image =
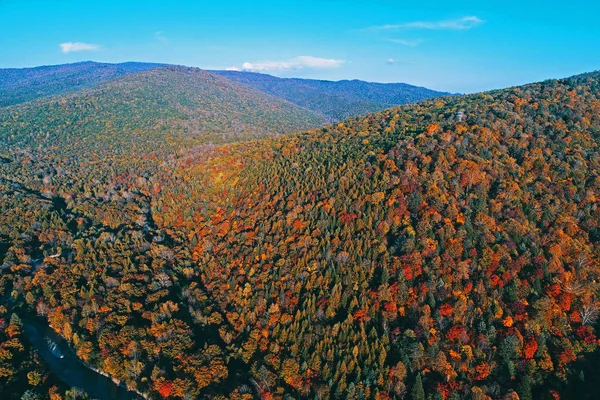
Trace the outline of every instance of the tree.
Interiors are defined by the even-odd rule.
[[[416,378],[415,382],[411,391],[411,399],[414,400],[425,400],[425,394],[422,382],[421,374],[419,373]]]
[[[39,385],[42,379],[42,377],[40,373],[36,371],[32,371],[27,374],[28,381],[30,385],[35,386]]]
[[[519,396],[520,400],[533,400],[531,385],[531,379],[529,375],[525,375],[519,385],[517,392]]]

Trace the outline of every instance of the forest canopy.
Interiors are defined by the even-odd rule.
[[[50,399],[65,388],[31,385],[45,373],[31,353],[26,364],[13,363],[29,348],[20,334],[18,315],[42,317],[68,342],[81,360],[152,398],[340,398],[407,399],[590,398],[599,393],[593,382],[597,352],[600,215],[600,74],[596,73],[467,96],[438,98],[349,119],[321,129],[323,119],[305,109],[264,96],[209,73],[169,67],[129,76],[97,89],[0,109],[0,298],[0,373],[9,380],[0,391],[16,386]]]

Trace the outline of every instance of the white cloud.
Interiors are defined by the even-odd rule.
[[[423,42],[423,41],[419,39],[417,40],[397,39],[391,38],[386,40],[393,43],[400,44],[405,46],[414,47],[419,45],[419,44]]]
[[[392,25],[384,25],[370,28],[376,30],[384,30],[407,29],[416,29],[439,30],[467,30],[483,24],[485,21],[476,16],[466,16],[458,19],[438,21],[416,21],[407,23]]]
[[[300,56],[295,59],[299,65],[305,66],[311,68],[324,68],[322,69],[336,68],[340,67],[344,62],[343,60],[331,59],[327,59],[309,56]]]
[[[80,42],[65,42],[67,43],[62,43],[59,45],[63,53],[67,54],[68,53],[72,52],[87,51],[91,51],[96,50],[100,47],[99,46],[95,44],[91,44]]]
[[[156,40],[162,43],[167,43],[168,41],[168,39],[164,36],[164,32],[162,31],[156,31],[154,35]]]
[[[299,56],[286,61],[269,61],[256,63],[244,62],[241,67],[233,67],[227,68],[227,70],[238,71],[244,71],[261,72],[281,70],[297,70],[306,68],[319,69],[331,69],[340,67],[345,61],[343,60],[321,58],[309,56]]]
[[[386,64],[391,65],[416,65],[416,63],[412,61],[407,61],[397,60],[393,58],[389,58],[386,60]]]

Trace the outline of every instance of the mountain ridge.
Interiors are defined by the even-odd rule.
[[[278,78],[270,75],[245,72],[217,71],[209,71],[235,81],[254,88],[320,114],[331,123],[350,117],[377,111],[393,106],[422,100],[427,98],[450,94],[403,83],[379,83],[353,80],[330,81],[299,78]],[[23,68],[0,69],[0,107],[22,103],[40,98],[69,93],[88,88],[125,76],[171,65],[167,64],[131,62],[115,64],[85,61],[79,63]]]
[[[59,94],[1,108],[0,114],[7,118],[12,114],[21,114],[23,110],[30,113],[55,115],[52,110],[57,110],[65,121],[75,118],[85,120],[90,117],[101,117],[107,123],[129,129],[147,129],[170,122],[175,123],[180,129],[196,132],[190,134],[209,134],[215,137],[220,135],[227,136],[248,134],[254,137],[269,134],[279,134],[322,125],[325,121],[312,112],[258,90],[244,86],[199,68],[176,66],[160,66],[150,70],[118,77],[78,91]],[[68,102],[83,104],[69,109]],[[27,116],[19,115],[23,121]],[[228,128],[218,125],[226,124]]]
[[[116,64],[102,63],[91,61],[84,61],[79,63],[39,66],[40,67],[0,69],[0,107],[26,102],[39,98],[73,92],[79,89],[89,88],[106,81],[131,74],[150,70],[163,66],[163,64],[128,62]]]
[[[454,95],[446,92],[439,92],[429,89],[404,83],[385,83],[369,82],[356,79],[335,81],[300,78],[280,78],[270,75],[261,73],[240,71],[212,71],[233,80],[255,87],[322,114],[332,122],[338,122],[346,118],[378,111],[391,107],[423,100],[434,97]]]

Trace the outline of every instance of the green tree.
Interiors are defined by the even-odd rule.
[[[531,386],[531,379],[529,375],[525,375],[520,384],[517,391],[521,400],[533,400]]]
[[[422,379],[420,374],[417,375],[417,376],[411,392],[411,399],[414,400],[425,400],[425,394],[422,382]]]

